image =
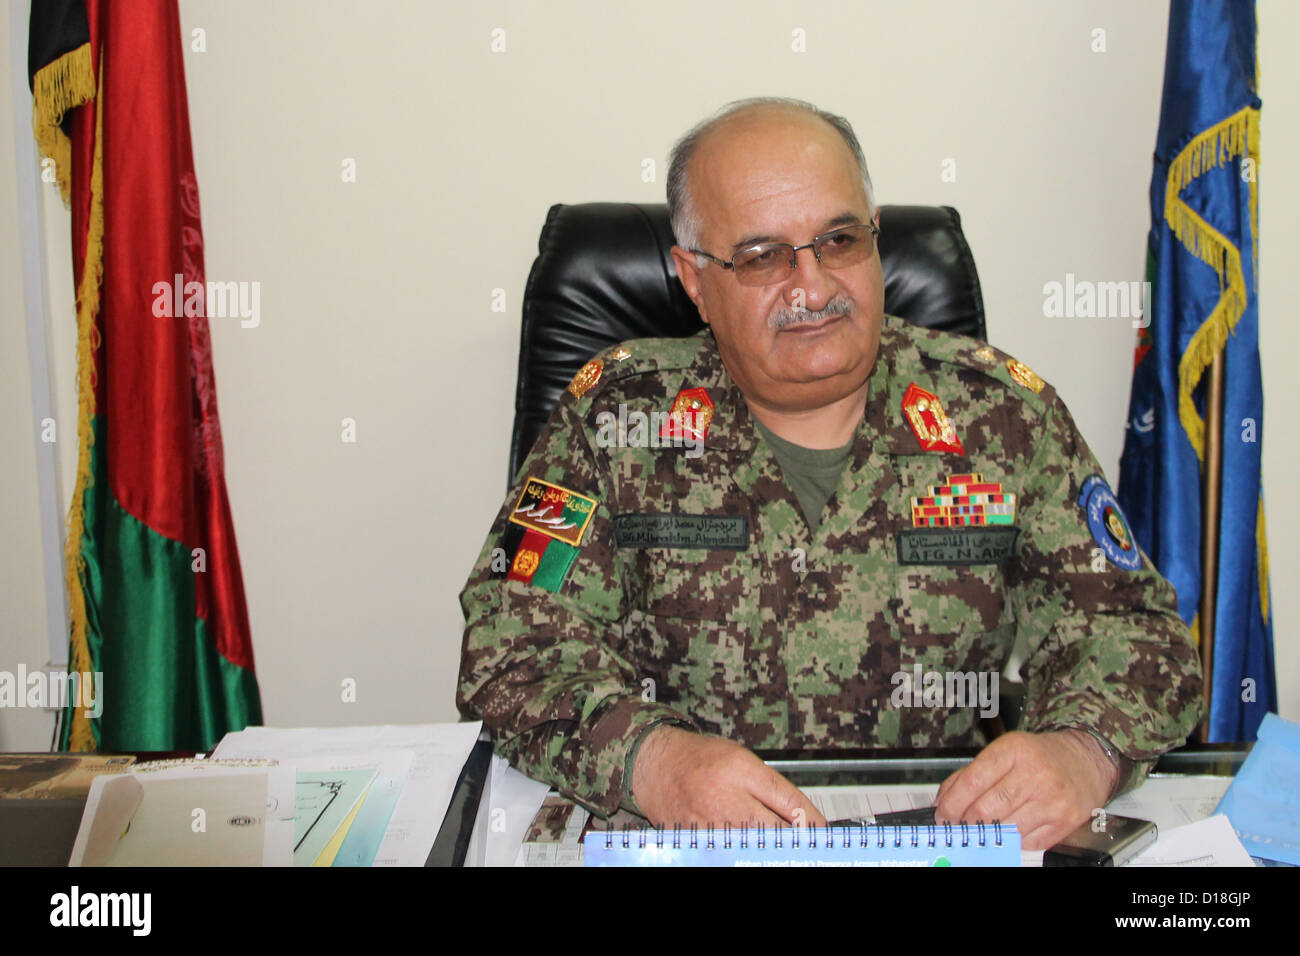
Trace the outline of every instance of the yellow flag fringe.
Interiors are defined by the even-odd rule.
[[[77,293],[77,370],[79,454],[76,485],[69,511],[65,553],[70,610],[70,665],[87,679],[94,681],[88,642],[88,622],[85,607],[84,583],[85,561],[80,550],[85,523],[84,507],[86,490],[93,481],[90,465],[93,439],[91,420],[95,411],[95,369],[93,352],[101,345],[96,321],[100,308],[100,293],[103,275],[104,216],[103,207],[103,152],[102,97],[97,97],[94,153],[91,180],[91,201],[85,260],[80,288]],[[81,708],[74,708],[68,747],[73,751],[97,750],[98,743],[92,723]],[[97,700],[103,688],[96,688]]]
[[[91,421],[95,411],[95,375],[94,354],[101,342],[96,322],[100,308],[104,243],[102,97],[98,96],[99,83],[91,70],[91,47],[87,43],[43,68],[34,77],[33,131],[42,156],[52,158],[65,206],[70,202],[71,142],[59,126],[67,110],[96,101],[95,141],[91,179],[91,198],[85,257],[80,284],[76,296],[77,332],[78,462],[75,488],[68,512],[64,546],[65,572],[70,622],[69,669],[82,675],[81,681],[95,684],[89,645],[84,586],[85,560],[80,548],[85,526],[85,493],[94,480],[90,470],[92,438]],[[72,707],[68,749],[88,752],[98,748],[93,724],[80,707]],[[95,700],[103,692],[95,688]]]
[[[1257,516],[1256,538],[1258,553],[1258,568],[1261,603],[1261,615],[1263,620],[1266,624],[1269,619],[1270,594],[1269,589],[1269,559],[1266,538],[1266,531],[1263,498],[1260,494]]]
[[[39,69],[33,79],[33,132],[41,156],[54,160],[56,177],[65,207],[70,203],[70,141],[60,126],[67,112],[88,102],[96,96],[97,89],[90,46],[88,42]]]
[[[1171,230],[1188,251],[1215,269],[1221,290],[1220,299],[1189,343],[1179,363],[1179,413],[1181,422],[1200,461],[1205,461],[1205,422],[1197,412],[1192,394],[1209,366],[1224,346],[1245,310],[1247,297],[1240,250],[1178,197],[1183,188],[1208,171],[1240,157],[1251,162],[1248,176],[1250,225],[1253,275],[1258,279],[1258,180],[1260,148],[1260,110],[1247,106],[1194,137],[1171,162],[1166,185],[1165,218]],[[1261,608],[1265,622],[1269,614],[1268,557],[1262,494],[1257,513],[1256,537]]]
[[[1165,219],[1173,233],[1188,251],[1215,269],[1222,290],[1219,301],[1192,338],[1179,364],[1179,418],[1200,460],[1204,460],[1204,421],[1196,411],[1193,394],[1205,371],[1225,345],[1246,307],[1246,286],[1239,249],[1180,198],[1181,190],[1206,172],[1238,157],[1248,157],[1254,164],[1250,181],[1252,248],[1257,244],[1257,192],[1255,179],[1259,160],[1259,111],[1248,106],[1195,136],[1171,162],[1166,185]]]

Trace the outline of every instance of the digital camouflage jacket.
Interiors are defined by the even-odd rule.
[[[638,744],[651,726],[670,721],[759,749],[977,746],[983,744],[975,682],[1003,670],[1018,633],[1028,638],[1022,731],[1084,728],[1122,753],[1120,791],[1139,783],[1154,757],[1184,741],[1202,715],[1201,673],[1193,636],[1177,614],[1173,590],[1139,550],[1096,462],[1055,391],[1020,363],[976,340],[915,327],[886,315],[866,406],[848,464],[814,535],[706,329],[689,339],[631,340],[588,363],[565,393],[516,478],[460,598],[466,619],[457,701],[462,712],[485,721],[499,754],[601,815],[632,808],[630,773]],[[699,408],[698,416],[663,420],[673,407]]]

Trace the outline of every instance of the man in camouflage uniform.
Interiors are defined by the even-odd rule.
[[[657,822],[823,822],[805,796],[752,755],[750,748],[922,747],[983,745],[974,686],[1003,670],[1018,633],[1028,637],[1024,731],[1001,736],[940,787],[937,819],[1004,819],[1019,823],[1028,848],[1049,846],[1143,776],[1154,758],[1184,740],[1201,714],[1199,659],[1167,585],[1137,548],[1095,461],[1055,391],[1020,363],[976,340],[920,329],[883,314],[883,282],[873,236],[878,219],[860,150],[846,122],[805,105],[748,101],[697,127],[676,147],[669,185],[678,275],[709,327],[691,339],[631,341],[598,356],[576,376],[520,471],[461,598],[467,620],[457,704],[490,727],[499,753],[604,816],[624,807]]]

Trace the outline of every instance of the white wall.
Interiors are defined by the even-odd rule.
[[[990,337],[1057,385],[1112,480],[1123,439],[1134,331],[1123,319],[1044,319],[1042,285],[1066,275],[1105,281],[1142,279],[1152,150],[1159,105],[1168,4],[997,2],[830,3],[606,4],[595,2],[381,3],[181,0],[182,28],[206,30],[207,52],[185,55],[209,278],[261,282],[262,316],[258,329],[216,319],[213,334],[230,493],[238,533],[267,722],[286,726],[451,720],[461,621],[456,596],[503,494],[522,291],[546,209],[555,201],[662,201],[667,149],[684,128],[729,99],[764,93],[803,97],[850,117],[864,143],[880,202],[945,203],[959,208],[983,281]],[[1300,134],[1297,16],[1286,0],[1260,0],[1263,78],[1262,259],[1266,397],[1271,414],[1266,455],[1279,678],[1285,715],[1300,718],[1300,610],[1286,591],[1300,563],[1296,513],[1280,503],[1296,464],[1283,416],[1300,395],[1286,362],[1300,344],[1280,289],[1300,246],[1292,228],[1300,192],[1283,170]],[[72,301],[66,215],[51,188],[46,194],[50,294],[61,420],[72,427]],[[25,525],[0,554],[3,577],[27,573],[36,539]],[[0,234],[0,270],[18,260],[17,235]],[[23,374],[21,350],[3,350],[0,378]],[[38,624],[25,591],[3,591],[19,612]],[[341,418],[357,419],[358,443],[340,442]],[[358,702],[340,703],[340,681],[358,680]],[[30,467],[19,456],[1,470],[7,483]],[[341,161],[356,158],[358,182],[341,182]],[[491,312],[492,289],[506,289],[507,313]],[[494,27],[505,28],[506,53],[489,52]],[[806,30],[807,53],[791,52],[793,29]],[[657,162],[658,181],[642,182],[642,159]],[[956,160],[957,181],[941,182],[941,162]],[[1106,30],[1106,53],[1090,51],[1096,27]],[[74,463],[64,444],[65,502]],[[9,420],[18,445],[28,428]]]
[[[1300,457],[1294,433],[1295,410],[1300,407],[1300,381],[1293,364],[1300,351],[1300,326],[1296,324],[1293,283],[1300,246],[1295,224],[1300,221],[1300,186],[1294,174],[1295,157],[1300,154],[1300,63],[1295,52],[1300,42],[1300,8],[1286,0],[1262,0],[1258,5],[1258,42],[1261,79],[1260,246],[1260,347],[1265,400],[1264,482],[1270,566],[1276,664],[1281,716],[1300,721],[1300,596],[1295,589],[1300,573],[1300,510],[1293,505],[1291,496]]]
[[[30,671],[44,667],[49,658],[42,555],[36,435],[40,428],[33,404],[24,300],[22,247],[19,232],[19,201],[15,126],[24,124],[24,116],[15,116],[14,99],[10,92],[11,10],[5,9],[0,17],[0,51],[4,51],[4,68],[0,73],[0,361],[0,493],[0,669],[16,675],[20,664]],[[0,751],[49,749],[54,712],[37,709],[0,707]],[[17,147],[25,151],[29,168],[35,169],[35,150],[30,133]]]

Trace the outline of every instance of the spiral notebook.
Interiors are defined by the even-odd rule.
[[[1014,824],[971,824],[903,825],[797,828],[731,827],[589,830],[584,839],[584,866],[822,867],[893,867],[952,866],[1019,867],[1021,863],[1021,838]]]

